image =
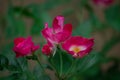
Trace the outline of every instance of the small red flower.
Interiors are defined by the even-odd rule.
[[[52,52],[52,47],[51,47],[47,44],[45,44],[42,49],[42,53],[46,55],[50,55]]]
[[[42,49],[42,53],[48,56],[49,55],[51,55],[53,50],[53,46],[48,40],[48,43],[44,45],[43,45]]]
[[[51,43],[54,44],[58,44],[65,41],[66,40],[71,36],[72,32],[72,25],[70,24],[63,25],[64,21],[64,17],[62,16],[58,16],[54,18],[56,19],[53,20],[53,27],[51,28],[49,28],[47,23],[46,22],[45,27],[42,31],[42,35]]]
[[[25,56],[32,53],[33,52],[39,49],[40,46],[38,44],[36,47],[32,41],[31,37],[29,37],[26,39],[22,37],[20,37],[15,39],[14,40],[14,45],[13,50],[16,54],[16,57]]]
[[[74,56],[72,57],[80,57],[81,58],[89,53],[92,49],[92,47],[94,43],[94,40],[93,42],[94,39],[90,39],[84,38],[80,36],[75,36],[73,37],[72,37],[64,42],[62,45],[62,48],[68,52],[70,54]]]
[[[95,4],[100,5],[107,6],[112,4],[114,0],[93,0],[93,1]]]

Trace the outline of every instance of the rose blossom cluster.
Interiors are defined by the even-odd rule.
[[[52,27],[48,27],[48,25],[46,22],[45,27],[42,31],[42,34],[46,40],[47,42],[48,43],[44,45],[42,49],[42,52],[47,55],[49,55],[53,54],[54,51],[53,51],[56,46],[57,48],[57,45],[59,45],[63,48],[62,49],[66,51],[74,57],[78,57],[80,58],[88,54],[92,49],[94,43],[94,39],[93,38],[89,39],[79,36],[72,36],[72,25],[70,24],[65,24],[64,26],[64,17],[62,16],[56,16],[54,20],[53,19]]]
[[[76,57],[81,58],[89,53],[92,49],[94,43],[94,39],[93,38],[89,39],[79,36],[72,36],[72,25],[70,24],[65,24],[64,26],[64,17],[62,16],[56,16],[54,20],[53,21],[52,27],[48,27],[48,25],[49,24],[45,23],[45,27],[42,31],[42,35],[43,35],[47,42],[47,43],[43,45],[42,49],[42,53],[48,56],[51,55],[53,55],[53,53],[55,49],[58,45],[62,47],[62,49],[66,51],[66,52],[70,54],[74,57]],[[16,57],[25,56],[31,54],[37,50],[38,50],[40,46],[38,45],[35,46],[31,38],[31,37],[26,38],[26,39],[22,37],[21,37],[14,39],[14,46],[13,50],[16,54]]]

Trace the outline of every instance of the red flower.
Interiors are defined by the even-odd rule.
[[[72,37],[64,42],[62,45],[62,48],[67,51],[67,52],[75,57],[80,57],[81,58],[89,53],[92,49],[92,47],[94,43],[94,40],[93,42],[94,39],[90,39],[84,38],[80,36],[76,36]]]
[[[40,46],[38,44],[36,47],[32,41],[31,37],[29,37],[26,39],[22,37],[20,37],[15,39],[14,40],[14,46],[13,50],[16,54],[16,57],[25,56],[32,53],[33,52],[39,49]]]
[[[63,25],[64,21],[64,17],[62,16],[58,16],[54,18],[56,19],[53,20],[53,27],[51,28],[49,28],[47,23],[46,22],[45,27],[42,31],[42,35],[51,43],[54,44],[58,44],[66,40],[71,36],[72,30],[72,25],[70,24]]]
[[[95,4],[100,5],[107,6],[112,4],[114,0],[93,0],[93,1]]]
[[[42,49],[42,53],[46,55],[51,55],[53,50],[53,46],[48,40],[48,43],[43,46]]]

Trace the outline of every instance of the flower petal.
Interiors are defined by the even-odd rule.
[[[69,50],[70,47],[74,45],[80,45],[81,43],[82,37],[78,36],[74,36],[76,37],[72,37],[64,42],[62,45],[62,47]]]
[[[52,24],[54,32],[56,33],[62,30],[63,28],[64,21],[64,17],[62,16],[56,16],[53,21],[53,24]]]
[[[87,40],[86,39],[85,46],[88,47],[92,47],[94,44],[94,39],[92,38]]]
[[[66,40],[71,36],[72,32],[72,25],[70,24],[66,24],[61,32],[56,33],[54,36],[56,40],[57,44],[58,43],[62,42]],[[64,37],[63,38],[63,36],[64,36]]]
[[[14,39],[14,44],[17,45],[21,42],[25,40],[25,38],[21,37],[17,38]]]
[[[73,55],[73,57],[82,57],[88,54],[92,49],[92,47],[94,43],[94,39],[90,39],[84,38],[80,36],[76,36],[72,37],[64,42],[62,45],[62,48],[68,52],[68,53]]]
[[[45,27],[42,31],[42,35],[48,40],[51,42],[55,41],[53,39],[53,29],[48,27],[49,26],[45,26]],[[46,25],[46,24],[45,23],[45,25]]]
[[[88,48],[87,50],[82,51],[78,53],[78,57],[81,58],[88,54],[89,53],[91,53],[89,52],[93,49],[92,48]]]

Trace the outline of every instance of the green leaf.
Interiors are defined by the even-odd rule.
[[[68,54],[67,52],[63,52],[62,56],[63,64],[63,75],[66,73],[72,64],[73,59],[72,55]]]
[[[59,49],[58,48],[54,56],[50,57],[49,60],[50,63],[56,72],[57,76],[64,76],[64,75],[69,69],[72,64],[73,59],[72,56],[65,52]]]
[[[99,54],[95,52],[91,53],[78,61],[78,66],[77,64],[78,70],[80,73],[81,73],[89,69],[93,66],[99,62],[100,58]]]
[[[109,26],[110,26],[114,29],[118,31],[120,31],[120,5],[118,4],[119,5],[114,5],[109,8],[105,10],[105,17]]]
[[[35,75],[35,80],[51,80],[50,77],[45,74],[43,74],[43,72],[40,66],[38,65],[36,65],[33,71],[34,77]]]
[[[53,68],[48,64],[44,64],[43,66],[48,69],[53,71]]]
[[[2,70],[7,67],[9,62],[7,58],[7,57],[4,56],[0,54],[0,70]]]
[[[28,80],[28,79],[25,73],[14,73],[8,76],[2,77],[0,77],[0,80]],[[29,80],[31,80],[30,78]]]
[[[9,76],[1,77],[0,76],[0,80],[14,80],[14,76],[10,75]]]

